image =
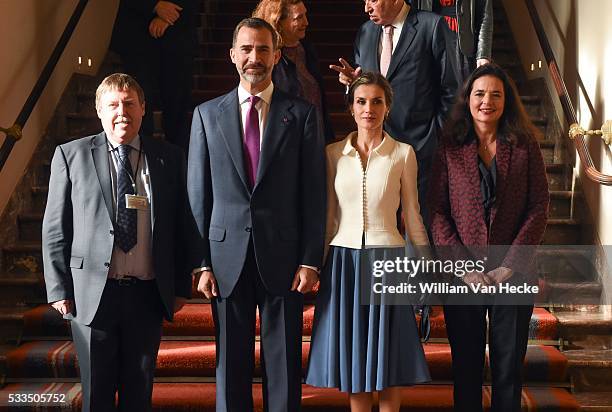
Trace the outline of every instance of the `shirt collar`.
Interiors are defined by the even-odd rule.
[[[397,31],[401,32],[404,23],[410,10],[410,6],[409,6],[404,2],[402,8],[391,25],[394,26],[394,30],[399,30]]]
[[[394,146],[394,140],[387,132],[383,131],[383,141],[377,147],[373,149],[373,152],[379,154],[377,155],[384,156],[390,154]],[[352,144],[353,138],[356,138],[358,131],[353,131],[345,138],[345,142],[344,147],[342,151],[343,155],[348,155],[355,154],[357,151]]]
[[[141,146],[140,141],[140,137],[138,134],[129,144],[129,146],[133,149],[137,151],[139,151]],[[109,144],[108,151],[112,151],[121,145],[108,138],[107,137],[107,141]]]
[[[254,95],[261,98],[266,104],[270,105],[271,100],[274,88],[273,82],[270,82],[269,86],[265,89],[259,93]],[[239,103],[242,104],[246,102],[252,95],[240,84],[238,87],[238,95]]]

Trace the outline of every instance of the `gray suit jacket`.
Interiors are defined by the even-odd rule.
[[[445,30],[449,30],[442,18],[432,13],[411,8],[403,26],[398,43],[393,53],[387,75],[387,79],[390,83],[394,93],[394,102],[384,128],[395,139],[413,146],[419,159],[433,156],[437,140],[437,130],[443,126],[446,114],[454,102],[455,93],[457,89],[457,81],[450,62],[446,55]],[[356,36],[355,45],[355,63],[365,71],[380,72],[378,52],[382,27],[369,21],[362,25]]]
[[[108,152],[105,132],[58,146],[52,160],[48,199],[44,216],[42,239],[44,271],[48,302],[53,302],[64,299],[74,299],[76,308],[76,313],[65,317],[83,324],[90,324],[97,311],[108,274],[114,241],[114,221],[112,188]],[[191,281],[181,252],[186,205],[184,156],[178,148],[170,144],[142,136],[141,141],[149,167],[153,196],[151,210],[153,267],[155,271],[156,281],[167,319],[172,320],[175,296],[190,297]]]
[[[192,124],[188,166],[188,194],[195,225],[190,244],[193,267],[211,266],[216,277],[221,297],[230,295],[242,271],[251,236],[257,265],[266,289],[272,294],[283,295],[288,293],[296,270],[300,264],[321,267],[324,239],[325,215],[325,176],[324,141],[314,106],[274,88],[262,142],[262,147],[257,177],[254,188],[250,189],[244,165],[243,134],[240,117],[237,88],[225,95],[199,105],[194,112]]]

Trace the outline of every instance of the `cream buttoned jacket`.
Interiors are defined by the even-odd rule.
[[[365,235],[365,244],[366,248],[379,247],[403,247],[406,243],[397,228],[397,214],[400,204],[409,240],[415,245],[429,245],[428,237],[420,215],[417,190],[417,163],[414,149],[410,145],[396,141],[385,132],[382,141],[373,151],[364,166],[357,151],[352,144],[358,132],[352,132],[343,140],[326,147],[327,167],[327,183],[328,205],[327,214],[326,245],[340,246],[349,248],[360,249],[362,245],[362,235]]]

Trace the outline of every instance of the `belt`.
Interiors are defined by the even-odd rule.
[[[151,280],[144,280],[131,276],[124,276],[126,277],[116,278],[108,278],[108,282],[109,281],[119,286],[133,286],[137,284],[142,284],[147,283],[153,281]]]

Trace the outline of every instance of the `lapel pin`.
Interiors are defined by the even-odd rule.
[[[289,121],[287,117],[283,117],[283,122],[285,125],[288,124]]]

